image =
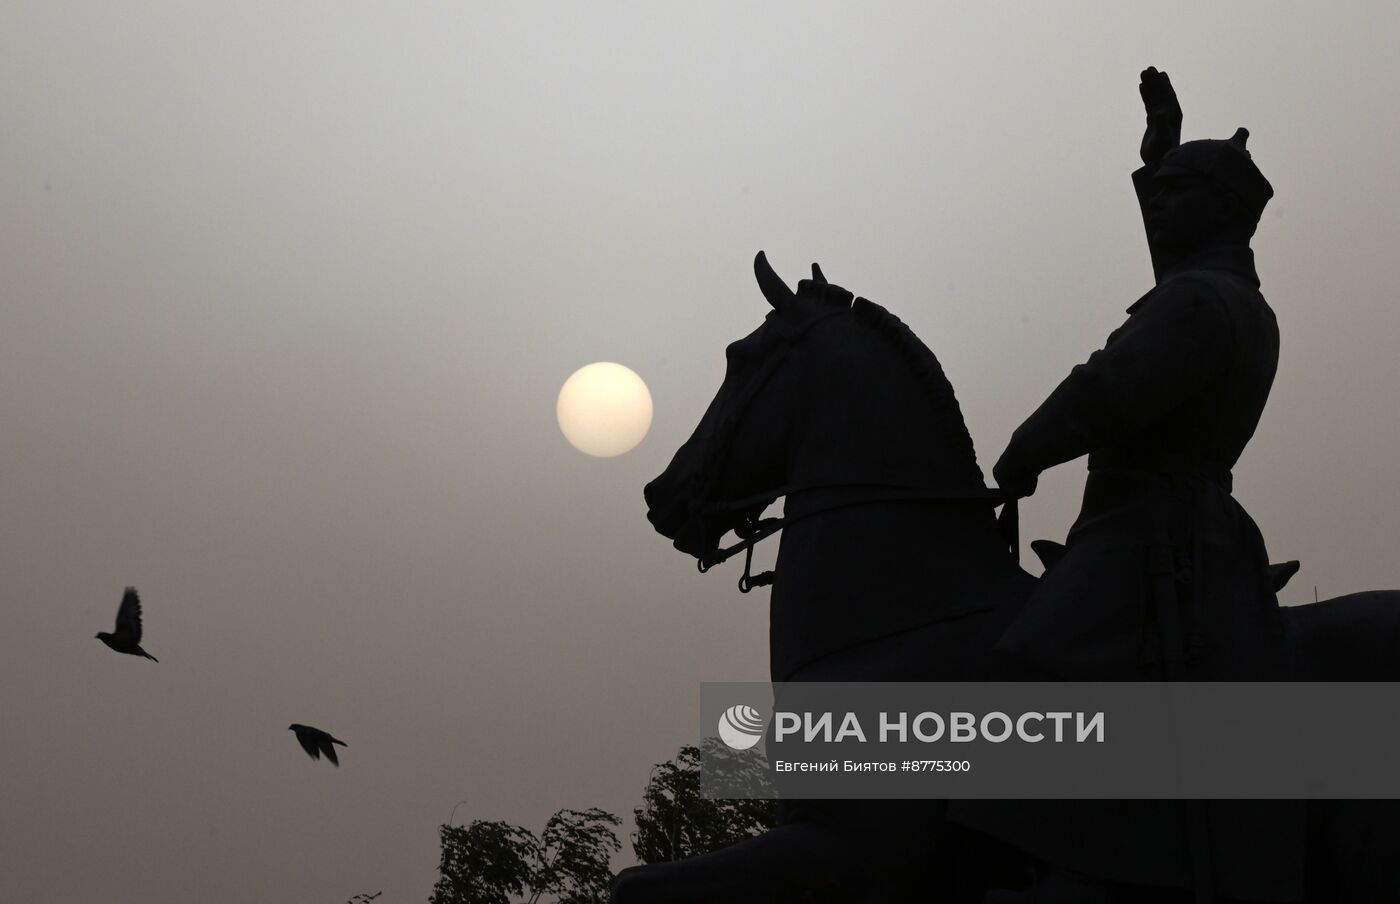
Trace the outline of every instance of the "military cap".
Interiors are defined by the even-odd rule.
[[[1157,172],[1158,176],[1192,174],[1206,176],[1237,195],[1257,221],[1269,199],[1273,196],[1273,188],[1257,167],[1245,145],[1249,132],[1242,127],[1228,140],[1205,139],[1186,142],[1169,151],[1163,158]]]

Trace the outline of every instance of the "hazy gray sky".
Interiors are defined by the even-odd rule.
[[[900,314],[943,361],[988,472],[1013,428],[1073,365],[1095,350],[1151,280],[1130,180],[1143,124],[1136,75],[1148,64],[1170,71],[1186,110],[1186,137],[1226,137],[1240,124],[1277,192],[1254,243],[1265,294],[1280,318],[1283,357],[1268,411],[1236,474],[1237,496],[1259,522],[1275,559],[1303,559],[1289,602],[1400,584],[1400,417],[1396,414],[1400,279],[1398,6],[1381,3],[576,4],[332,2],[6,3],[0,6],[0,553],[6,640],[0,673],[0,900],[334,902],[382,888],[386,904],[425,900],[436,875],[436,828],[462,798],[458,819],[507,819],[537,829],[556,808],[598,806],[628,815],[653,764],[690,741],[699,681],[766,678],[766,594],[738,595],[732,567],[703,578],[645,523],[641,489],[689,432],[720,382],[723,344],[752,330],[766,311],[749,269],[760,247],[792,281],[815,259],[832,279]],[[656,405],[652,435],[622,459],[592,460],[568,447],[554,423],[554,394],[574,368],[596,359],[626,362],[649,382]],[[1062,537],[1077,508],[1083,464],[1051,471],[1024,510],[1026,537]],[[110,627],[124,584],[141,588],[152,663],[108,652],[92,635]],[[308,761],[285,726],[300,720],[348,740],[341,770]]]

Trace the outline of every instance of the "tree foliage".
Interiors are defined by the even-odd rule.
[[[580,811],[562,809],[554,814],[539,837],[524,828],[499,821],[492,822],[477,820],[466,826],[441,826],[440,875],[429,904],[509,904],[513,900],[523,900],[532,904],[606,904],[613,876],[608,860],[621,846],[612,828],[620,824],[620,818],[596,808]]]
[[[559,904],[607,904],[613,877],[609,857],[622,847],[613,830],[622,821],[616,816],[595,807],[584,811],[560,810],[548,822],[540,838],[540,863],[533,881],[535,895],[529,899],[533,904],[545,894],[555,895]]]
[[[538,859],[538,842],[528,830],[500,821],[475,820],[468,826],[441,826],[440,877],[430,898],[430,904],[509,904],[512,897],[524,894]]]
[[[634,853],[643,864],[672,861],[716,851],[766,831],[776,824],[776,801],[755,797],[720,798],[703,796],[701,766],[710,772],[707,790],[719,787],[729,794],[763,794],[771,787],[764,762],[755,751],[734,752],[714,738],[707,739],[703,747],[683,746],[675,759],[656,765],[644,790],[642,806],[633,810],[636,830],[631,839]]]
[[[429,904],[608,904],[613,878],[609,860],[621,847],[614,830],[622,820],[601,808],[583,810],[562,809],[553,814],[538,837],[527,829],[504,822],[476,820],[465,826],[441,825],[440,875]],[[755,751],[733,751],[712,737],[702,747],[684,746],[675,759],[656,765],[644,790],[642,806],[633,810],[637,828],[631,839],[634,853],[643,864],[677,860],[718,850],[768,830],[776,824],[776,807],[765,763]]]

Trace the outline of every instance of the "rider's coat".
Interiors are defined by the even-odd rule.
[[[1042,580],[1025,611],[1000,642],[1002,651],[1064,679],[1148,678],[1162,651],[1145,573],[1146,548],[1156,519],[1165,514],[1175,561],[1189,675],[1199,679],[1262,679],[1275,675],[1282,634],[1263,541],[1253,521],[1232,495],[1230,472],[1257,426],[1277,367],[1279,338],[1274,315],[1260,294],[1249,248],[1227,247],[1201,253],[1165,271],[1158,286],[1129,308],[1128,320],[1110,335],[1105,346],[1076,368],[1014,434],[1007,452],[1033,473],[1088,453],[1090,470],[1081,511],[1069,534],[1065,554]],[[1153,482],[1161,500],[1168,501],[1168,512],[1153,507]]]
[[[1248,246],[1217,248],[1177,261],[1154,249],[1157,285],[1128,309],[1129,317],[1087,361],[1076,368],[1014,434],[1006,453],[1020,473],[1034,473],[1089,453],[1089,470],[1081,511],[1068,536],[1066,548],[997,645],[1000,651],[1037,674],[1070,680],[1152,680],[1164,676],[1168,639],[1178,631],[1162,619],[1170,605],[1180,626],[1176,677],[1195,680],[1268,679],[1282,676],[1282,630],[1261,532],[1231,494],[1231,470],[1256,429],[1276,371],[1280,340],[1274,314],[1262,296]],[[955,818],[989,831],[1053,863],[1108,880],[1190,887],[1192,883],[1186,809],[1177,801],[981,801],[955,808]],[[1284,901],[1302,898],[1304,832],[1301,801],[1211,802],[1208,835],[1217,893],[1255,900]],[[1152,580],[1153,548],[1166,552],[1175,581]],[[1146,166],[1133,175],[1144,209],[1153,169]]]

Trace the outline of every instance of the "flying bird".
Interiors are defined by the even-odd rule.
[[[336,767],[340,766],[333,744],[349,747],[346,743],[319,729],[297,723],[288,726],[295,734],[297,739],[301,746],[313,760],[318,760],[323,753]]]
[[[140,599],[135,587],[126,587],[116,619],[115,631],[111,633],[99,632],[94,636],[116,652],[145,657],[153,661],[159,661],[140,646],[143,631]]]

